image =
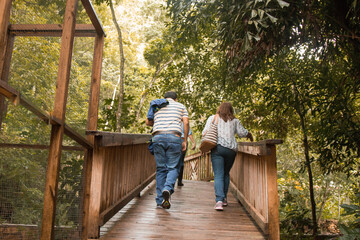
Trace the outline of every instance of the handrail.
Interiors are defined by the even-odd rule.
[[[90,199],[88,221],[88,238],[99,238],[100,234],[99,227],[104,224],[123,207],[143,190],[155,177],[156,167],[154,157],[148,150],[148,141],[152,135],[144,134],[127,134],[93,131],[88,131],[87,134],[95,136],[92,165],[90,189]]]
[[[230,172],[230,184],[231,190],[263,231],[271,239],[280,239],[279,218],[279,204],[277,188],[276,148],[276,144],[281,144],[283,140],[265,140],[258,142],[238,142],[238,152],[233,166]],[[210,164],[211,160],[211,154],[209,152],[205,154],[196,153],[185,158],[184,167],[184,179],[199,180],[207,181],[213,179],[213,175]]]
[[[69,126],[62,122],[58,119],[52,115],[39,108],[30,102],[29,100],[22,96],[20,92],[13,88],[7,83],[1,80],[0,81],[0,94],[10,99],[16,105],[20,104],[27,109],[33,113],[37,116],[47,124],[58,125],[64,125],[64,133],[69,137],[85,148],[88,149],[92,149],[93,147],[91,143],[85,138]]]

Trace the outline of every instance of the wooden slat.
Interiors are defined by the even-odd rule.
[[[258,210],[254,207],[252,205],[241,192],[241,191],[238,190],[236,186],[233,182],[230,182],[230,187],[231,191],[241,203],[247,211],[252,217],[258,225],[263,231],[265,233],[269,232],[268,231],[268,223],[267,221]]]
[[[0,148],[14,148],[31,149],[41,149],[48,150],[50,146],[49,145],[31,144],[16,144],[4,143],[0,143]],[[62,146],[63,151],[64,150],[75,151],[82,151],[85,149],[79,146]]]
[[[184,187],[175,187],[175,191],[171,198],[172,205],[170,209],[157,209],[155,201],[156,193],[155,187],[150,189],[140,197],[131,202],[113,218],[114,220],[101,229],[103,234],[101,240],[130,239],[160,239],[207,240],[220,239],[231,240],[260,239],[265,240],[266,238],[232,194],[229,194],[228,199],[229,206],[225,207],[223,212],[213,210],[215,203],[214,186],[213,182],[204,182],[184,180]]]
[[[105,37],[106,35],[104,30],[101,24],[93,7],[90,1],[88,0],[82,0],[82,3],[92,23],[95,28],[98,35],[103,36]]]
[[[10,35],[16,36],[37,37],[62,37],[63,25],[61,24],[10,24],[9,31]],[[75,37],[96,37],[97,33],[93,25],[89,24],[76,24],[75,31]]]
[[[60,163],[64,130],[64,125],[52,125],[48,163],[44,195],[44,203],[41,230],[41,240],[48,240],[54,238],[54,229],[56,209]],[[63,29],[61,41],[61,46],[56,88],[55,99],[55,103],[53,112],[53,116],[63,122],[65,121],[66,102],[67,102],[69,80],[73,48],[75,27],[78,2],[77,0],[67,0],[65,12]]]
[[[109,208],[105,211],[100,214],[99,221],[99,226],[102,226],[122,208],[128,203],[135,197],[148,185],[155,179],[156,173],[154,173],[140,185],[139,185],[133,190],[115,203]]]
[[[126,134],[110,132],[96,131],[87,131],[86,134],[88,135],[92,135],[97,136],[102,138],[99,142],[99,146],[102,147],[106,147],[124,145],[140,144],[148,142],[151,138],[151,134]]]

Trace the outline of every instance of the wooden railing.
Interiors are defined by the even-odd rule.
[[[87,133],[95,136],[93,157],[91,175],[89,212],[87,224],[88,231],[88,238],[99,238],[99,228],[104,224],[123,207],[136,196],[155,178],[156,168],[154,157],[148,150],[146,142],[151,138],[151,135],[110,133],[93,131]]]
[[[279,204],[277,186],[276,148],[276,144],[281,144],[283,140],[266,140],[254,143],[246,142],[239,143],[238,150],[234,164],[230,172],[230,189],[246,209],[266,235],[271,239],[280,239],[279,218]],[[185,159],[184,170],[184,175],[185,179],[196,180],[206,180],[213,179],[213,174],[210,166],[211,160],[210,152],[204,155],[198,154],[190,155]]]
[[[209,181],[213,179],[214,177],[212,169],[210,154],[210,152],[205,154],[198,153],[191,155],[187,156],[184,161],[184,174],[183,178],[189,180]]]

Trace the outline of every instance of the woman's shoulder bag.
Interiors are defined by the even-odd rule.
[[[205,133],[202,138],[199,148],[202,153],[205,153],[209,151],[217,145],[218,128],[217,124],[218,125],[219,116],[217,113],[214,117],[213,121],[211,123],[209,128]]]

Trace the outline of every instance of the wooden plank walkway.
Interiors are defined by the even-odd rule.
[[[101,229],[101,240],[140,239],[202,239],[206,240],[219,239],[266,239],[259,228],[231,193],[228,197],[229,206],[224,208],[224,211],[215,211],[213,208],[215,203],[214,198],[214,188],[213,183],[209,182],[191,181],[184,181],[184,186],[176,188],[171,200],[172,206],[168,210],[156,208],[155,199],[155,187],[153,186],[139,198],[135,198],[106,224]]]

